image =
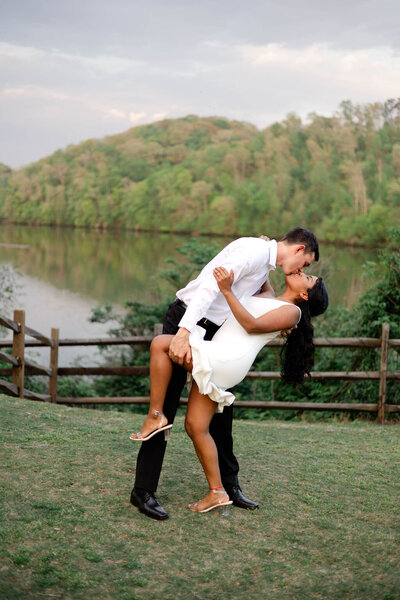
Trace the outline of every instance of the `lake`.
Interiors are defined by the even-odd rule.
[[[102,303],[111,303],[121,311],[125,300],[137,300],[155,302],[172,291],[171,287],[157,276],[160,270],[166,267],[165,259],[171,257],[181,262],[185,260],[176,250],[191,236],[161,233],[140,233],[132,231],[99,231],[78,229],[13,225],[0,225],[0,244],[25,245],[29,248],[16,248],[0,246],[0,264],[10,264],[16,272],[15,308],[26,310],[27,325],[48,335],[52,327],[58,327],[62,338],[106,336],[110,325],[88,323],[92,308]],[[320,249],[321,261],[311,267],[311,273],[324,275],[329,289],[331,305],[349,306],[355,302],[368,283],[362,276],[363,262],[376,260],[376,250],[351,247],[338,247],[322,243]],[[101,360],[95,349],[79,348],[61,348],[60,353],[60,365],[67,366],[75,361],[88,365]],[[228,237],[214,238],[201,237],[200,241],[205,244],[209,240],[221,248],[233,239]],[[271,278],[274,288],[280,288],[282,278],[278,270]],[[38,361],[47,351],[30,350],[30,356]]]

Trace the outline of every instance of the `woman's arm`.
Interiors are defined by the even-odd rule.
[[[240,302],[232,291],[231,288],[234,278],[233,271],[229,273],[224,267],[217,267],[213,273],[221,292],[225,297],[232,312],[237,320],[248,333],[264,333],[286,329],[290,329],[296,325],[299,317],[298,309],[293,305],[289,305],[280,307],[257,318],[253,317]]]

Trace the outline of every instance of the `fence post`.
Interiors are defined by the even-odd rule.
[[[162,334],[163,327],[162,323],[156,323],[154,326],[154,330],[153,332],[155,337]]]
[[[51,338],[54,344],[54,345],[50,350],[50,367],[52,370],[52,374],[49,379],[49,394],[51,397],[51,402],[53,403],[57,402],[57,396],[58,374],[58,362],[59,340],[59,329],[55,328],[51,328]]]
[[[381,351],[380,374],[379,396],[378,405],[378,423],[383,425],[385,418],[386,390],[387,369],[388,361],[388,347],[390,327],[388,323],[384,323],[382,326]]]
[[[14,310],[13,320],[21,327],[19,333],[13,332],[13,338],[12,355],[18,358],[19,362],[18,366],[12,366],[12,383],[18,387],[18,394],[19,398],[23,398],[24,390],[24,353],[25,331],[25,312],[22,310]]]

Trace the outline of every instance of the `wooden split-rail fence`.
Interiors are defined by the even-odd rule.
[[[149,366],[58,367],[59,347],[74,346],[149,345],[154,336],[139,336],[119,338],[73,339],[59,339],[59,329],[51,329],[50,338],[25,325],[25,311],[15,310],[13,320],[0,316],[0,324],[13,332],[13,340],[0,340],[0,348],[12,348],[12,353],[0,352],[0,362],[8,362],[12,367],[0,368],[0,389],[4,393],[17,397],[63,404],[149,404],[149,397],[58,397],[57,392],[57,381],[59,376],[102,376],[106,375],[145,376],[149,374]],[[379,381],[379,394],[376,402],[356,403],[283,402],[277,401],[235,401],[236,406],[251,408],[329,411],[356,411],[377,413],[377,421],[382,424],[389,413],[400,413],[400,405],[387,403],[386,385],[388,380],[395,380],[400,384],[400,371],[388,371],[388,355],[390,348],[400,352],[400,339],[389,339],[389,324],[383,324],[381,338],[314,338],[315,347],[346,348],[373,348],[380,349],[380,370],[375,371],[314,372],[310,375],[312,380],[345,380],[350,381],[373,380]],[[49,377],[48,394],[39,394],[24,388],[24,375],[43,375]],[[25,358],[25,347],[50,347],[50,357],[49,366],[43,366]],[[275,380],[280,379],[280,372],[250,371],[246,377],[250,379]],[[284,342],[278,338],[269,343],[269,347],[281,346]],[[161,333],[161,324],[155,326],[154,335]],[[11,383],[1,378],[11,376]],[[185,404],[188,399],[182,398],[180,403]]]

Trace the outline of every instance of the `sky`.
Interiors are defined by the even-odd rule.
[[[305,120],[310,113],[332,116],[344,99],[363,104],[400,96],[400,3],[396,0],[336,0],[330,3],[319,0],[156,0],[67,0],[0,0],[0,161],[14,168],[28,164],[70,144],[121,132],[141,124],[193,114],[201,116],[219,116],[252,123],[261,129],[293,112]]]

